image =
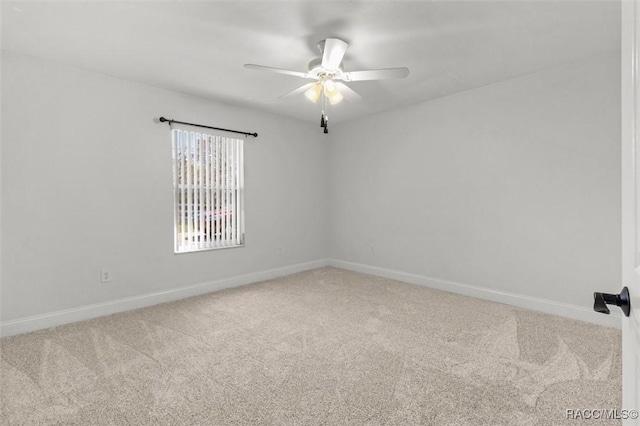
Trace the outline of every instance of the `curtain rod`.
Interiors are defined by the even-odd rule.
[[[173,123],[188,125],[198,127],[207,128],[217,130],[234,133],[243,134],[249,136],[258,137],[258,133],[252,133],[240,131],[221,128],[191,123],[174,120],[170,119],[166,119],[165,117],[160,117],[159,120],[161,122],[166,122],[170,125]]]

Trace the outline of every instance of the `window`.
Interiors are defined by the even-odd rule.
[[[222,137],[179,130],[172,130],[174,168],[175,248],[176,253],[242,246],[244,242],[244,224],[243,201],[244,178],[243,173],[243,140]]]

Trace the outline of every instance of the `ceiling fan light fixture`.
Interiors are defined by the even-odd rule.
[[[324,85],[325,91],[333,92],[336,88],[335,82],[330,78],[329,78],[324,81]]]
[[[342,101],[343,100],[343,96],[337,89],[331,94],[332,95],[328,97],[331,104],[332,105],[336,105]]]
[[[343,95],[339,91],[335,82],[331,79],[325,80],[323,85],[324,89],[323,91],[325,96],[329,99],[331,105],[335,105],[339,103],[343,100]]]
[[[316,83],[310,88],[306,91],[305,92],[305,96],[315,104],[318,100],[322,92],[322,88],[320,84],[321,83]]]
[[[327,98],[331,98],[336,91],[337,91],[335,83],[331,80],[328,80],[324,82],[324,91],[323,89],[324,94]]]

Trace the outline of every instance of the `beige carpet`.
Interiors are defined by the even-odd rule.
[[[421,287],[331,268],[324,268],[248,286],[1,340],[1,372],[2,424],[127,425],[493,425],[584,424],[579,420],[565,420],[566,408],[621,408],[620,331]]]

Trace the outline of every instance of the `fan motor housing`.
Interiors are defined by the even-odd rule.
[[[315,58],[309,62],[308,68],[309,74],[314,77],[318,77],[341,78],[344,69],[343,64],[342,62],[337,69],[333,70],[329,70],[322,67],[322,58]]]

